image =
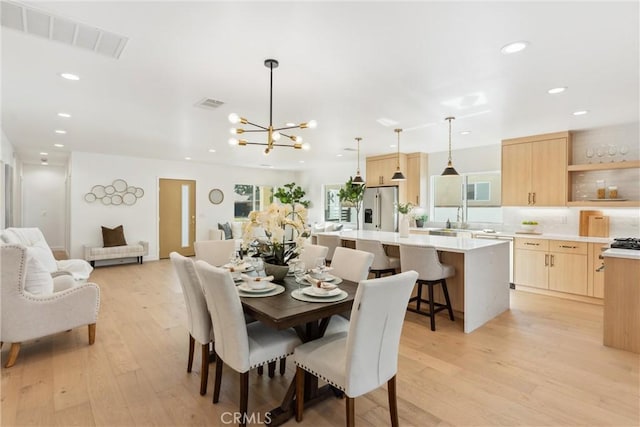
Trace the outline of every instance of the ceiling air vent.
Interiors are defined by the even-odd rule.
[[[347,147],[349,148],[344,148],[344,151],[347,151],[354,152],[358,150],[355,148]]]
[[[215,109],[225,104],[224,103],[224,102],[217,100],[209,98],[204,98],[195,104],[197,107],[209,109]]]
[[[36,36],[63,43],[104,55],[119,58],[128,40],[126,37],[75,21],[50,14],[49,12],[16,2],[2,0],[1,5],[1,22],[2,26],[30,34]]]

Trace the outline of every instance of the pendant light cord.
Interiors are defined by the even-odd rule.
[[[397,141],[398,139],[397,146],[397,170],[400,170],[399,166],[400,142],[400,132],[403,130],[401,129],[395,129],[395,131],[397,134]]]

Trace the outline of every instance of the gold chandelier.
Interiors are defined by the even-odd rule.
[[[257,129],[232,128],[230,132],[234,135],[239,135],[252,132],[267,132],[267,142],[251,142],[243,139],[231,138],[228,140],[230,145],[244,146],[249,145],[257,145],[266,146],[263,154],[267,155],[272,151],[274,146],[289,147],[296,149],[310,149],[309,144],[302,143],[302,137],[283,133],[284,130],[295,129],[315,128],[317,124],[315,120],[311,120],[307,122],[298,124],[293,124],[289,123],[283,127],[274,128],[272,122],[272,109],[273,75],[273,69],[278,67],[279,63],[274,59],[266,59],[263,64],[270,69],[270,84],[269,125],[267,127],[253,123],[235,113],[229,115],[229,121],[234,124],[240,123],[250,125]],[[282,136],[291,140],[291,143],[278,143]]]

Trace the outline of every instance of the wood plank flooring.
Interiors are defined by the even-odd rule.
[[[407,426],[436,426],[451,425],[474,426],[640,426],[639,355],[602,346],[602,306],[513,291],[510,311],[470,334],[463,334],[461,321],[450,322],[444,312],[437,315],[437,332],[430,332],[427,317],[407,312],[401,343],[397,383],[400,424]],[[211,404],[215,366],[211,365],[207,396],[199,396],[199,351],[195,357],[192,374],[186,373],[188,341],[183,295],[168,260],[154,262],[97,268],[90,279],[101,286],[101,306],[94,346],[88,346],[86,327],[24,343],[15,367],[1,370],[1,426],[81,426],[160,426],[225,425],[239,405],[239,376],[230,369],[224,371],[220,403]],[[292,378],[295,366],[289,361],[285,376],[250,375],[249,412],[255,412],[255,421],[264,421],[265,413],[279,402]],[[389,425],[387,391],[383,388],[356,399],[356,422],[358,426]],[[331,399],[306,410],[303,425],[316,426],[344,425],[345,400]],[[2,364],[6,362],[9,344],[2,349]]]

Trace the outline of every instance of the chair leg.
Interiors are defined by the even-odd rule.
[[[263,365],[259,365],[261,366],[258,366],[257,371],[258,375],[263,375],[264,369]]]
[[[304,392],[305,372],[302,368],[298,366],[296,370],[296,421],[300,423],[303,419],[304,401]]]
[[[217,403],[219,400],[221,381],[223,366],[223,362],[219,355],[216,354],[216,368],[214,386],[213,403]]]
[[[202,344],[201,349],[201,375],[200,394],[205,396],[207,389],[208,378],[209,368],[209,343],[205,344]]]
[[[275,370],[276,362],[274,361],[268,363],[268,374],[269,378],[273,378],[275,374]]]
[[[189,336],[189,343],[188,362],[187,371],[189,374],[192,370],[192,366],[194,353],[195,342],[194,338],[190,335]]]
[[[249,375],[249,371],[241,373],[240,384],[240,408],[239,408],[242,418],[240,422],[240,426],[245,427],[246,425],[248,402]]]
[[[286,370],[286,357],[284,357],[280,359],[279,364],[279,371],[280,375],[284,375]]]
[[[88,325],[88,337],[89,345],[93,345],[95,343],[96,325],[95,323]]]
[[[346,396],[346,426],[349,427],[354,427],[355,425],[355,398],[353,398]]]
[[[443,279],[441,282],[444,295],[449,314],[450,320],[453,321],[455,320],[449,295],[447,286],[446,279]]]
[[[422,296],[422,287],[423,287],[422,283],[418,283],[417,299],[416,304],[416,310],[419,311],[420,311],[420,307]]]
[[[387,382],[388,388],[388,397],[391,422],[392,427],[398,427],[399,423],[398,418],[397,397],[396,392],[396,377],[395,375]]]
[[[15,363],[17,359],[20,349],[20,343],[12,343],[10,349],[8,359],[5,368],[9,368],[13,366]]]
[[[429,302],[430,312],[430,318],[431,330],[434,331],[436,330],[435,323],[434,299],[433,285],[429,284],[428,287]]]

